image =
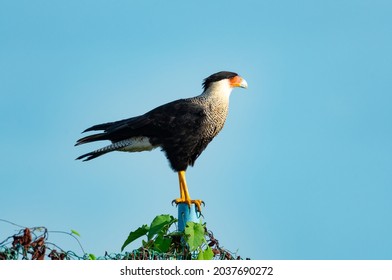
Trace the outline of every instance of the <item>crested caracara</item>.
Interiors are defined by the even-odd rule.
[[[223,71],[214,74],[206,78],[203,83],[203,91],[201,95],[195,97],[177,100],[160,106],[142,115],[122,120],[95,125],[82,132],[97,131],[103,131],[77,140],[77,145],[103,140],[109,140],[112,144],[80,156],[76,159],[87,161],[112,151],[121,151],[132,152],[149,151],[158,147],[164,152],[173,170],[178,172],[180,191],[180,198],[173,200],[176,204],[185,203],[189,205],[195,204],[198,210],[201,210],[201,200],[192,200],[189,194],[185,178],[185,173],[188,166],[193,166],[196,160],[215,136],[220,132],[224,125],[228,112],[230,92],[236,87],[247,88],[247,82],[237,74],[232,72]]]

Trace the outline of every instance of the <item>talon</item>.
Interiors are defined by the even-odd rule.
[[[180,198],[179,198],[172,200],[172,204],[175,203],[177,205],[181,203],[184,203],[188,205],[189,209],[193,203],[196,207],[197,211],[201,213],[201,205],[202,203],[204,208],[205,204],[204,201],[200,200],[188,200]]]
[[[201,200],[192,200],[191,202],[196,205],[197,210],[200,214],[201,212],[201,205],[202,203],[204,207],[205,205],[205,203]]]

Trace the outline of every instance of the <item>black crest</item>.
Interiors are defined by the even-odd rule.
[[[219,81],[225,79],[229,79],[234,77],[238,75],[237,73],[226,71],[223,71],[213,74],[205,79],[204,78],[203,85],[203,89],[206,90],[211,84],[211,83]]]

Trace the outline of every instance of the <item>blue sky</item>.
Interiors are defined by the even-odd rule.
[[[187,174],[191,196],[205,200],[204,220],[224,247],[251,259],[392,259],[392,82],[392,3],[387,1],[196,1],[187,4],[183,1],[3,1],[0,5],[0,127],[1,131],[0,160],[2,195],[0,217],[27,226],[45,226],[52,230],[78,230],[85,250],[98,256],[107,252],[118,252],[128,233],[162,213],[177,214],[170,202],[179,195],[177,177],[170,169],[166,159],[160,151],[133,154],[113,153],[87,163],[73,160],[78,156],[104,144],[100,143],[77,147],[72,146],[85,128],[95,124],[139,115],[161,104],[180,98],[199,95],[203,78],[217,71],[225,70],[238,72],[249,84],[249,90],[236,89],[232,92],[229,116],[222,132],[213,141]],[[66,236],[51,233],[50,239],[62,247],[78,252],[77,244]],[[0,240],[15,233],[14,227],[0,222]]]

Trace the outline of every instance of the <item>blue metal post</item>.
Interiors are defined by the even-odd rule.
[[[186,223],[189,221],[196,222],[196,223],[200,222],[201,213],[196,210],[196,207],[193,203],[190,208],[187,203],[181,203],[177,205],[178,209],[178,230],[180,231],[184,231],[185,229]]]

